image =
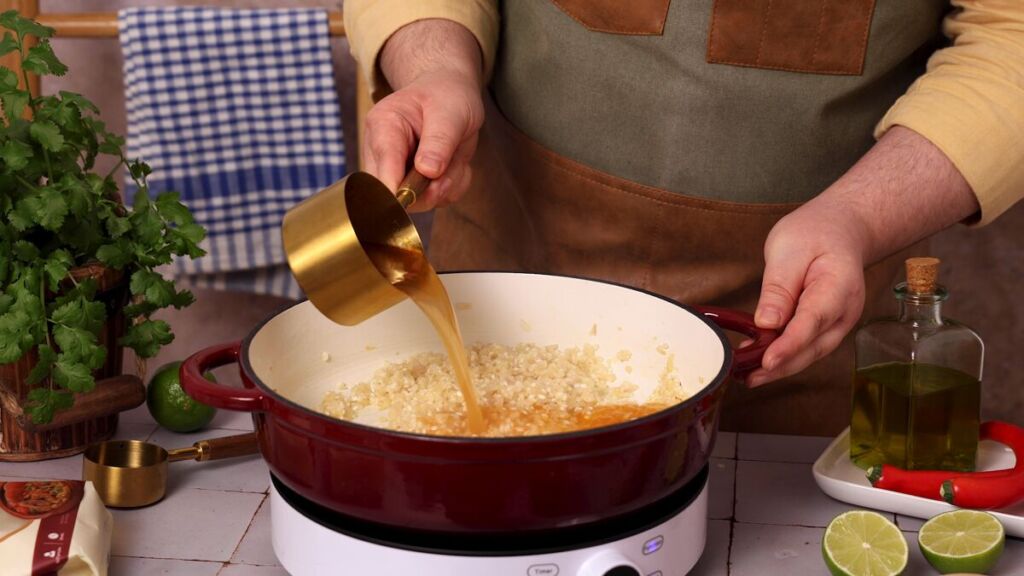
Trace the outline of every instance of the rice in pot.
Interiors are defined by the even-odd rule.
[[[487,426],[483,436],[498,437],[550,434],[608,425],[644,416],[684,400],[686,395],[679,381],[670,354],[658,387],[645,404],[639,404],[634,401],[635,384],[618,382],[609,361],[599,355],[593,344],[562,349],[557,346],[479,344],[467,347],[470,369]],[[440,353],[421,353],[400,362],[391,363],[377,370],[368,381],[352,385],[344,384],[323,398],[321,411],[335,418],[359,422],[368,411],[377,414],[376,425],[396,430],[435,435],[466,435],[465,408],[447,357]],[[632,355],[623,350],[616,356],[619,361],[628,360]]]

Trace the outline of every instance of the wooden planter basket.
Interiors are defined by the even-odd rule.
[[[122,376],[122,363],[123,349],[117,342],[124,332],[125,324],[123,309],[128,299],[127,280],[122,272],[110,270],[98,264],[75,269],[70,274],[77,280],[91,278],[97,280],[99,299],[107,307],[107,320],[99,336],[99,343],[107,349],[106,364],[93,373],[97,379],[96,389],[86,394],[78,394],[73,408],[57,413],[51,423],[39,426],[33,425],[22,411],[22,404],[32,388],[50,386],[49,379],[30,387],[24,380],[37,360],[37,353],[33,349],[17,362],[0,366],[0,461],[32,461],[64,457],[82,452],[89,444],[109,439],[116,431],[119,412],[141,404],[146,396],[141,380],[134,376]]]

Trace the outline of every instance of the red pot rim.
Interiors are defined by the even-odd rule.
[[[616,286],[654,297],[674,305],[693,315],[710,328],[718,338],[724,353],[723,362],[716,376],[698,392],[681,402],[643,417],[607,426],[554,434],[504,437],[481,437],[432,435],[388,429],[335,418],[296,403],[265,384],[256,374],[249,357],[250,344],[261,329],[271,321],[290,309],[308,303],[306,299],[285,305],[259,322],[242,341],[239,357],[239,364],[246,377],[260,390],[271,403],[281,404],[310,418],[314,418],[327,426],[350,430],[357,433],[371,433],[400,440],[424,442],[491,445],[504,445],[550,443],[591,438],[598,436],[616,434],[626,430],[642,427],[670,417],[701,401],[707,396],[713,393],[726,382],[732,365],[734,352],[722,329],[706,316],[689,306],[657,293],[616,282],[573,275],[529,272],[482,270],[458,270],[438,273],[442,276],[464,274],[509,274],[568,278]],[[255,412],[270,412],[270,406],[266,405]]]

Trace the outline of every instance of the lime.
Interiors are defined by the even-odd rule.
[[[151,415],[163,427],[176,432],[193,432],[201,429],[210,423],[216,414],[216,409],[192,399],[182,388],[179,379],[179,369],[182,362],[171,362],[160,367],[154,374],[147,388],[147,406]],[[216,381],[212,374],[208,373],[204,375],[208,380]]]
[[[860,510],[843,513],[832,520],[826,530],[822,543],[823,555],[830,572],[837,576],[894,576],[902,573],[908,563],[908,547],[903,535],[893,523],[878,513]]]
[[[922,553],[931,565],[941,573],[946,574],[958,572],[986,573],[997,563],[1004,549],[1005,535],[1003,527],[995,517],[988,513],[974,510],[961,509],[940,514],[927,521],[920,529],[918,539]]]

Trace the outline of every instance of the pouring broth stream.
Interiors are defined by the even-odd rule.
[[[471,378],[468,359],[456,316],[448,294],[442,282],[422,252],[384,244],[368,244],[364,247],[370,259],[394,287],[405,293],[427,317],[444,344],[465,404],[468,430],[473,434],[482,434],[485,429],[485,422]]]

